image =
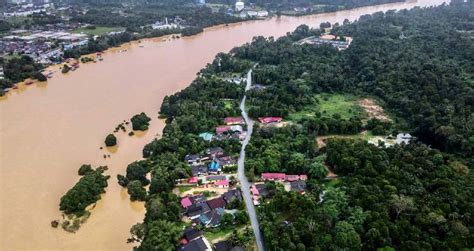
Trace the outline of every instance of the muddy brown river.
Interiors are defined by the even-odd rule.
[[[163,38],[145,40],[140,44],[136,42],[104,53],[104,62],[84,64],[77,70],[64,75],[58,72],[45,84],[22,85],[18,90],[13,90],[0,100],[0,250],[130,250],[133,246],[126,243],[130,227],[144,218],[144,207],[142,203],[131,203],[125,190],[116,183],[116,175],[124,172],[128,163],[141,158],[142,147],[161,133],[164,123],[154,118],[148,132],[130,137],[125,133],[117,133],[119,145],[115,153],[100,149],[107,134],[113,131],[116,125],[135,114],[143,111],[155,117],[164,97],[185,88],[195,77],[196,73],[219,52],[227,52],[234,47],[250,41],[256,35],[281,37],[301,24],[316,26],[325,21],[341,23],[346,18],[352,21],[362,15],[382,11],[440,4],[442,0],[421,0],[362,8],[334,13],[297,17],[283,17],[210,28],[203,33],[192,37],[174,40]],[[51,227],[50,222],[61,217],[58,204],[61,196],[78,180],[77,170],[82,163],[109,166],[107,174],[112,175],[107,191],[92,211],[92,215],[77,233],[73,234]],[[111,158],[104,159],[103,154],[110,154]]]

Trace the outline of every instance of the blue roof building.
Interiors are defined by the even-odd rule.
[[[203,140],[210,141],[212,140],[213,134],[211,133],[205,132],[200,134],[199,133],[199,138],[200,136]]]
[[[220,165],[218,162],[213,160],[208,166],[208,172],[219,172],[221,170]]]

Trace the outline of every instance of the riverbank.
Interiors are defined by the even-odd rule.
[[[262,21],[273,18],[286,17],[300,17],[324,14],[336,13],[342,11],[355,10],[359,8],[363,8],[369,6],[383,6],[391,3],[385,3],[383,4],[369,5],[335,10],[333,11],[316,10],[311,12],[290,14],[291,13],[285,13],[281,14],[276,12],[265,18],[259,17],[249,17],[242,21],[229,22],[205,27],[201,27],[199,32],[195,32],[187,36],[182,33],[175,33],[173,29],[166,35],[167,31],[162,35],[154,37],[144,34],[130,34],[133,40],[123,42],[117,45],[111,45],[104,50],[97,50],[87,51],[87,53],[82,53],[83,48],[87,48],[87,46],[78,47],[73,49],[73,51],[79,51],[80,56],[77,59],[88,57],[96,58],[96,53],[102,53],[115,48],[123,48],[123,46],[134,42],[138,42],[150,39],[172,39],[178,39],[186,37],[198,35],[210,29],[217,29],[223,26],[229,26],[235,24],[237,25],[242,23],[254,21]],[[66,63],[66,61],[53,65],[49,65],[41,69],[40,71],[48,71],[52,68],[58,68],[54,66],[60,67]],[[0,91],[0,101],[9,92],[17,89],[6,88],[8,89]],[[33,81],[33,83],[38,82],[34,79],[28,78],[14,84],[14,86],[22,85],[26,82]],[[409,0],[393,0],[392,3],[402,3]],[[115,37],[123,36],[119,34],[120,35],[111,35]],[[77,54],[70,51],[68,54]]]
[[[150,115],[155,113],[165,97],[182,90],[190,84],[198,72],[220,52],[227,52],[234,47],[251,41],[255,35],[279,37],[303,24],[318,25],[322,22],[341,22],[346,18],[352,21],[362,15],[390,9],[412,8],[416,5],[432,5],[426,0],[417,3],[404,3],[364,8],[351,11],[301,17],[276,17],[261,21],[252,21],[207,29],[199,35],[168,41],[148,39],[142,41],[143,48],[132,42],[125,53],[113,48],[104,53],[104,62],[85,64],[79,69],[69,74],[58,74],[45,84],[37,84],[29,86],[20,92],[11,92],[0,104],[0,140],[3,147],[0,152],[0,162],[4,163],[0,177],[0,188],[4,193],[2,198],[9,203],[1,203],[0,249],[11,250],[33,249],[38,250],[130,250],[132,246],[126,243],[129,233],[130,226],[142,220],[144,215],[144,203],[130,202],[126,191],[113,181],[117,174],[123,173],[129,163],[142,158],[142,148],[162,133],[165,121],[153,118],[149,130],[139,137],[117,134],[119,145],[117,153],[111,153],[111,158],[104,159],[100,148],[106,135],[120,122],[142,111]],[[51,229],[50,222],[59,217],[58,200],[77,180],[76,168],[85,163],[95,166],[106,165],[110,168],[107,173],[112,179],[87,222],[76,234],[65,233],[62,229]]]

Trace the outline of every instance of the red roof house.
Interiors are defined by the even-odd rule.
[[[229,126],[219,126],[217,127],[216,128],[216,132],[217,134],[221,134],[227,132],[231,130],[231,127]]]
[[[182,197],[181,204],[184,209],[185,208],[190,207],[192,204],[191,200],[187,197],[183,198]]]
[[[196,177],[190,177],[188,181],[188,183],[193,184],[199,183],[198,182],[198,178]]]
[[[297,175],[286,175],[286,180],[290,182],[299,180],[299,176]]]
[[[254,196],[258,196],[259,194],[259,192],[255,185],[252,185],[251,191]]]
[[[227,125],[233,125],[242,124],[244,123],[244,119],[241,117],[227,117],[224,119],[224,123]]]
[[[219,180],[221,181],[217,181],[213,184],[217,187],[220,188],[225,188],[229,187],[229,181],[227,180]]]
[[[262,173],[261,176],[263,180],[277,180],[284,181],[286,177],[286,174],[284,173]]]
[[[277,123],[282,121],[282,118],[280,117],[262,117],[258,118],[260,122],[261,123],[265,124],[272,123]]]

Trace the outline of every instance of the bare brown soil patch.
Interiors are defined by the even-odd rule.
[[[383,108],[379,105],[372,99],[366,99],[368,98],[357,101],[357,104],[363,108],[367,114],[369,118],[374,118],[383,121],[391,121],[391,119],[385,113]]]

